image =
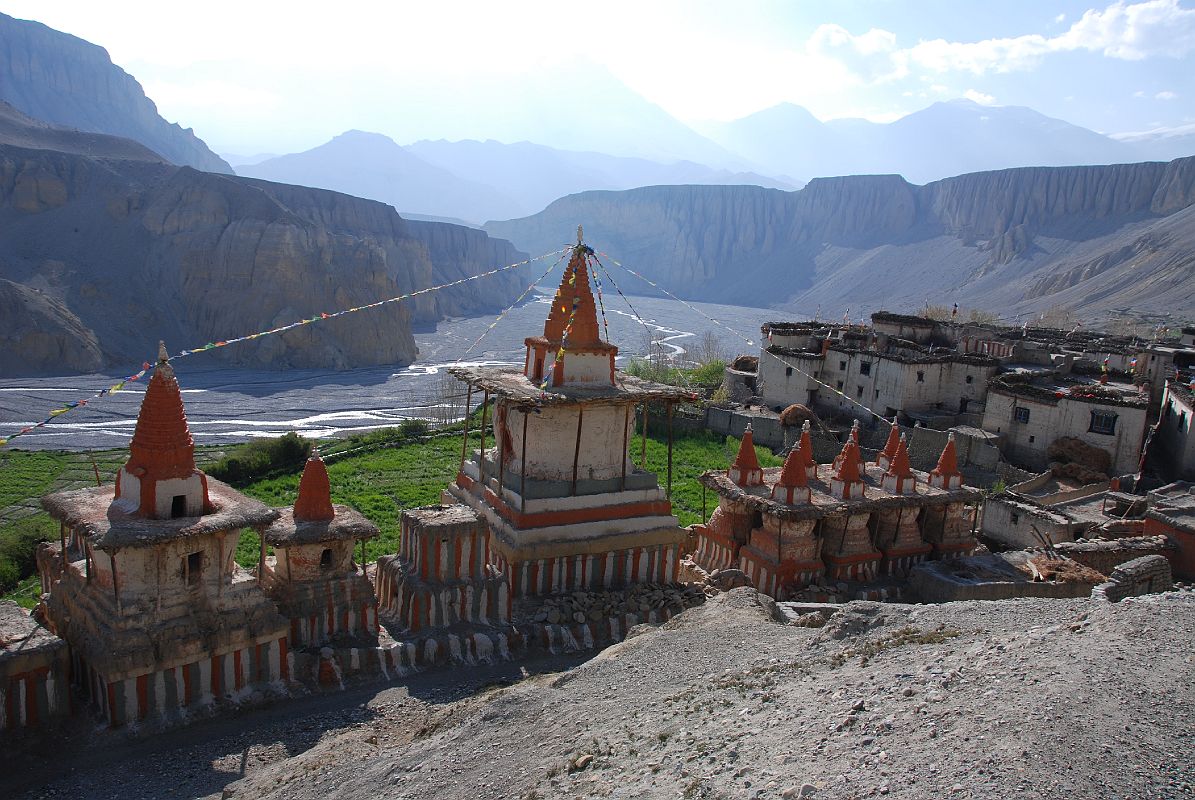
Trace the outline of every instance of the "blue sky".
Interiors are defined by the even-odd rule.
[[[965,96],[988,104],[1021,105],[1109,134],[1195,125],[1195,0],[1157,0],[1092,3],[901,1],[783,2],[776,0],[725,2],[458,2],[421,3],[207,2],[200,6],[164,3],[0,0],[0,10],[78,35],[107,48],[115,61],[138,78],[169,120],[181,122],[222,152],[284,152],[311,147],[350,127],[377,130],[405,142],[418,138],[535,138],[535,114],[509,99],[516,92],[542,97],[549,114],[553,97],[590,90],[611,103],[620,102],[613,78],[685,122],[732,119],[784,101],[803,105],[822,119],[856,116],[886,122],[939,101]],[[502,116],[516,105],[526,119],[523,128]]]

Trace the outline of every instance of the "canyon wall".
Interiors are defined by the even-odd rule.
[[[150,162],[88,158],[61,152],[0,146],[0,279],[0,301],[10,313],[0,331],[0,346],[20,354],[2,366],[6,374],[134,366],[153,355],[159,338],[176,351],[399,295],[521,260],[525,256],[508,243],[460,226],[405,221],[389,206],[328,191],[283,185]],[[430,324],[446,315],[494,312],[512,301],[530,278],[525,267],[430,294],[237,345],[207,355],[240,366],[259,368],[313,367],[334,368],[408,363],[417,356],[410,324]]]

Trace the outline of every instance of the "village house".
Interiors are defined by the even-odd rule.
[[[931,350],[918,341],[885,334],[881,345],[879,337],[858,329],[834,330],[812,323],[768,323],[763,326],[764,337],[770,339],[759,359],[756,389],[764,405],[778,411],[797,402],[823,414],[858,415],[860,406],[888,419],[898,415],[907,419],[920,412],[949,415],[982,413],[988,379],[998,371],[1000,362],[991,355],[962,353],[947,348]],[[921,327],[905,322],[894,329],[927,341],[932,326]]]
[[[1076,377],[1062,378],[1050,374],[1037,377],[1011,373],[990,380],[982,428],[1001,435],[1000,446],[1005,455],[1016,464],[1038,470],[1044,469],[1050,464],[1049,449],[1058,439],[1073,438],[1107,452],[1109,456],[1108,475],[1124,475],[1138,472],[1146,428],[1149,399],[1136,385]]]
[[[1195,379],[1185,383],[1169,379],[1166,383],[1161,402],[1161,411],[1158,428],[1155,438],[1158,450],[1171,476],[1184,480],[1195,480],[1195,406]]]

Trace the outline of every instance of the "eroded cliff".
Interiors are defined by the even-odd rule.
[[[15,311],[3,333],[6,347],[22,348],[18,366],[5,363],[5,372],[69,371],[94,367],[97,352],[110,366],[137,364],[152,354],[160,337],[174,350],[255,332],[315,315],[370,303],[517,261],[524,257],[508,243],[459,226],[406,222],[389,206],[327,191],[282,185],[155,163],[88,158],[59,152],[0,146],[0,276],[17,285],[4,299]],[[262,368],[309,367],[341,368],[410,362],[416,355],[410,323],[431,323],[445,316],[497,310],[515,298],[527,279],[520,269],[423,296],[209,353],[239,366]],[[45,298],[64,321],[51,326],[57,344],[66,336],[77,339],[76,349],[28,344],[27,332],[46,329],[46,312],[27,300]]]
[[[1009,311],[1057,304],[1082,310],[1195,310],[1195,294],[1173,288],[1192,280],[1195,223],[1183,212],[1195,203],[1195,157],[1170,162],[1081,167],[1025,168],[970,174],[915,187],[896,175],[858,176],[814,180],[800,191],[786,192],[749,187],[656,187],[618,192],[587,192],[560,199],[534,217],[487,224],[485,229],[529,249],[544,249],[582,222],[592,242],[686,298],[757,305],[792,303],[808,311],[816,306],[920,306],[927,296],[938,302],[956,301]]]
[[[85,131],[123,137],[139,142],[171,162],[216,172],[231,173],[231,167],[215,154],[192,131],[166,121],[158,113],[157,108],[134,78],[112,62],[104,48],[36,22],[18,19],[0,13],[0,98],[25,114],[40,120]]]

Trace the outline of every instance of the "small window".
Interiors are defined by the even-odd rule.
[[[865,376],[871,374],[871,362],[860,362],[860,373]]]
[[[880,395],[880,390],[876,389],[874,395],[875,393],[875,398],[877,398],[878,399]]]
[[[186,499],[185,495],[176,495],[172,497],[171,514],[171,518],[180,518],[186,516]]]
[[[864,393],[864,387],[862,386],[858,386],[857,389],[857,397],[862,398]]]
[[[925,379],[925,375],[924,371],[917,371],[917,382],[923,383]]]
[[[791,377],[793,373],[793,368],[791,367],[786,367],[785,373],[787,377]]]
[[[1015,512],[1011,512],[1011,524],[1015,525],[1019,525],[1020,517],[1019,513]]]
[[[836,388],[840,390],[843,389],[844,385],[844,381],[840,380],[836,382]]]
[[[843,361],[840,361],[840,368],[839,366],[840,371],[845,371],[847,366],[847,362],[845,360],[841,360]]]
[[[320,567],[323,569],[330,569],[333,565],[333,554],[331,548],[324,548],[321,554],[320,561]]]
[[[1030,435],[1028,439],[1029,443],[1034,443],[1035,441],[1035,437],[1034,435]]]
[[[1114,435],[1116,422],[1118,416],[1115,412],[1094,410],[1091,413],[1091,419],[1089,432],[1106,435]]]
[[[820,371],[814,371],[813,376],[814,378],[818,378],[820,373],[818,372]]]
[[[973,382],[973,376],[968,374],[965,378],[965,383],[968,384],[972,384]]]
[[[203,555],[202,550],[188,555],[184,558],[184,580],[189,585],[196,585],[200,582],[202,573]]]
[[[1014,421],[1021,423],[1029,423],[1030,411],[1027,407],[1016,406],[1014,409]]]

